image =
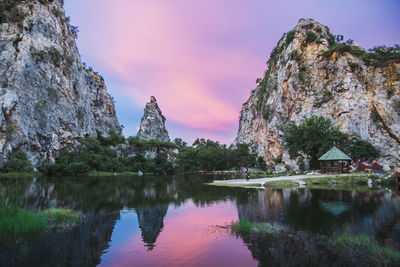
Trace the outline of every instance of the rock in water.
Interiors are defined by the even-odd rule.
[[[156,140],[164,142],[169,142],[170,140],[167,130],[165,126],[165,122],[166,120],[158,106],[156,98],[153,95],[150,100],[146,105],[137,136],[139,139],[152,140]]]
[[[296,159],[291,159],[283,144],[282,132],[279,126],[284,125],[289,121],[293,121],[298,124],[304,117],[313,115],[328,117],[345,133],[357,135],[363,139],[369,141],[378,149],[381,154],[379,161],[390,166],[400,163],[400,63],[398,59],[385,60],[375,58],[357,46],[343,43],[339,44],[335,42],[335,37],[330,33],[329,28],[311,19],[301,19],[294,29],[283,36],[271,54],[268,64],[268,68],[263,78],[257,80],[257,87],[251,93],[250,97],[243,105],[241,112],[238,134],[236,142],[250,144],[253,150],[265,159],[267,163],[281,155],[283,164],[297,170]]]
[[[54,160],[62,148],[73,147],[78,143],[76,138],[86,136],[96,136],[97,130],[107,135],[111,129],[121,133],[121,128],[118,122],[113,101],[107,91],[103,78],[91,69],[86,67],[81,61],[76,44],[77,28],[70,25],[61,1],[4,1],[0,2],[2,13],[0,24],[0,102],[1,108],[0,151],[3,155],[9,151],[16,150],[26,152],[32,161],[36,162],[40,159]]]

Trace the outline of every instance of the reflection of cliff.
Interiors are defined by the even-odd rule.
[[[163,221],[168,209],[168,204],[163,204],[155,206],[136,208],[137,216],[138,216],[139,226],[141,230],[143,241],[150,251],[155,247],[155,243],[157,238],[162,230],[163,226],[164,226]]]
[[[31,241],[24,240],[19,243],[0,250],[0,266],[95,266],[100,263],[101,254],[108,246],[115,223],[119,216],[118,212],[109,213],[103,212],[99,212],[96,214],[91,214],[84,218],[84,222],[70,231],[53,231]]]
[[[282,191],[268,190],[259,190],[255,191],[249,191],[248,197],[248,201],[244,203],[238,204],[238,208],[239,218],[244,218],[252,222],[260,222],[275,221],[279,220],[279,211],[282,206],[284,198]]]

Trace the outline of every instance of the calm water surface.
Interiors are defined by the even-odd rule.
[[[0,194],[2,199],[29,209],[40,209],[54,207],[66,207],[83,211],[85,218],[82,224],[69,231],[55,231],[2,247],[0,251],[0,266],[203,266],[258,266],[256,253],[239,237],[232,235],[226,226],[240,218],[256,222],[279,222],[293,229],[314,234],[335,235],[343,232],[358,233],[365,233],[384,243],[399,247],[400,233],[400,201],[396,193],[385,191],[373,193],[365,193],[346,191],[295,189],[277,190],[256,190],[237,188],[210,187],[203,184],[217,177],[191,176],[179,177],[134,177],[33,179],[0,179]]]

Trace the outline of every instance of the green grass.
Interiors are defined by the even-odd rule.
[[[269,188],[276,189],[293,188],[298,186],[299,185],[295,182],[293,181],[284,180],[280,181],[276,181],[266,182],[264,185],[264,187]]]
[[[60,208],[53,208],[45,210],[39,212],[39,214],[43,215],[47,218],[50,225],[61,226],[68,226],[73,225],[77,222],[81,215],[79,212],[76,212],[70,209]]]
[[[39,176],[43,175],[41,173],[27,172],[10,172],[6,173],[0,173],[0,178],[15,178],[13,177],[19,178],[23,178],[30,177]]]
[[[393,265],[399,266],[400,262],[400,251],[395,249],[383,246],[368,236],[364,234],[356,235],[347,234],[343,234],[338,236],[331,239],[330,244],[335,248],[341,251],[351,251],[355,254],[360,254],[364,257],[368,257],[368,260],[372,262],[378,266],[395,266]]]
[[[60,208],[56,208],[39,211],[33,211],[15,207],[2,206],[0,209],[0,241],[2,242],[24,238],[44,232],[44,231],[53,227],[66,227],[75,225],[79,220],[81,213],[73,211],[69,209]]]
[[[21,237],[27,234],[33,234],[41,232],[45,230],[47,226],[47,218],[41,214],[26,210],[12,207],[2,207],[0,210],[0,236],[3,238],[16,238]]]
[[[374,174],[358,173],[353,174],[355,175],[345,176],[333,176],[309,178],[302,179],[298,180],[306,183],[305,187],[312,189],[326,189],[343,190],[347,190],[365,192],[375,191],[378,186],[392,188],[395,183],[394,179],[380,179],[380,183]],[[263,185],[268,188],[279,189],[299,187],[297,181],[270,181],[272,182],[267,182]],[[367,185],[370,178],[373,182],[373,187],[369,188]]]
[[[216,186],[223,187],[260,187],[263,186],[259,183],[245,184],[234,184],[218,183],[206,183],[206,185]]]
[[[287,228],[277,223],[256,223],[250,222],[247,220],[243,218],[240,219],[240,220],[231,224],[231,228],[234,233],[239,234],[248,234],[254,232],[271,234],[272,233],[278,233],[282,232],[287,231]]]
[[[89,174],[89,176],[103,177],[112,176],[129,176],[138,175],[138,173],[136,172],[114,172],[96,171],[91,171]]]

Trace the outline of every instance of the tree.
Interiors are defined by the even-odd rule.
[[[3,164],[1,171],[5,172],[22,171],[28,172],[33,170],[33,168],[31,163],[28,159],[26,153],[22,152],[13,151],[8,153],[6,157],[6,161]]]
[[[289,122],[285,128],[283,138],[285,143],[285,147],[289,150],[291,157],[295,158],[300,151],[310,157],[309,168],[318,168],[318,158],[323,154],[329,150],[332,146],[336,146],[348,154],[353,157],[361,157],[365,159],[374,159],[380,156],[378,152],[372,144],[357,137],[351,136],[342,132],[336,127],[333,124],[329,118],[325,118],[321,116],[311,116],[311,117],[303,119],[299,125],[297,125],[293,122]]]
[[[249,165],[250,166],[251,166],[255,165],[256,161],[256,157],[254,154],[250,153],[250,149],[248,144],[237,144],[237,147],[235,151],[235,157],[236,165],[238,168],[245,167],[248,172]]]

